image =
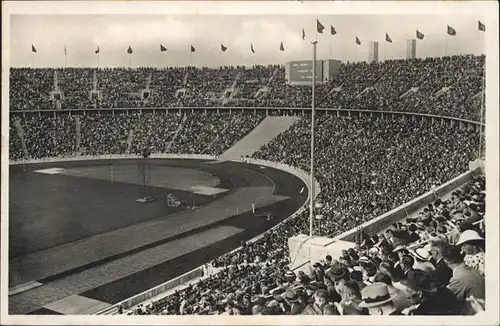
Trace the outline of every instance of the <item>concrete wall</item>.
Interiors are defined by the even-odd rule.
[[[288,239],[288,243],[290,255],[290,268],[291,270],[308,272],[314,263],[325,259],[326,255],[330,255],[333,257],[340,257],[342,250],[354,247],[355,243],[341,240],[332,240],[331,238],[315,236],[311,238],[307,235],[300,234],[300,235],[295,236]]]
[[[155,297],[165,292],[191,280],[202,276],[203,269],[199,267],[171,280],[168,281],[153,288],[143,292],[100,311],[93,314],[98,315],[105,315],[109,311],[115,310],[120,304],[124,310],[131,308],[145,301]]]
[[[410,214],[420,209],[429,203],[463,185],[472,179],[474,175],[482,174],[482,168],[479,166],[475,166],[473,170],[470,170],[422,195],[405,204],[398,207],[378,217],[364,223],[360,226],[366,234],[370,235],[378,232],[386,228]],[[333,239],[354,242],[355,234],[359,231],[355,228],[343,233]]]

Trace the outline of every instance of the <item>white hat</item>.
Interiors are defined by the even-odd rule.
[[[359,307],[366,308],[380,306],[392,301],[396,296],[390,294],[386,284],[382,283],[373,283],[373,284],[366,286],[361,292],[362,297],[363,301],[359,303]]]
[[[472,230],[466,230],[461,234],[457,243],[456,244],[457,246],[465,243],[471,241],[475,241],[480,240],[484,241],[484,237],[483,239],[476,231]]]
[[[363,272],[364,270],[365,269],[361,266],[353,266],[353,270],[356,271]]]
[[[419,248],[412,252],[414,257],[417,259],[421,260],[426,261],[430,260],[431,256],[429,251],[423,248]]]
[[[393,252],[397,252],[403,249],[406,249],[406,246],[402,245],[399,245],[395,247],[393,251]]]

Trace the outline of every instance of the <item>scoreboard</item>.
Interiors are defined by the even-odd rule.
[[[306,60],[304,61],[291,61],[286,64],[286,78],[289,84],[298,85],[310,85],[312,81],[313,69],[313,60]],[[341,62],[338,60],[316,60],[316,83],[323,83],[328,81],[334,73],[340,69]]]
[[[294,61],[289,63],[290,77],[290,81],[297,82],[307,82],[311,83],[312,79],[313,71],[313,63],[310,59],[309,61]],[[316,64],[316,81],[319,82],[323,81],[323,61],[318,61],[317,59]]]

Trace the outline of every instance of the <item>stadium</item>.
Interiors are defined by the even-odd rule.
[[[306,65],[306,84],[294,84],[293,62],[283,65],[226,66],[217,69],[189,67],[150,68],[10,68],[9,171],[9,315],[373,315],[475,315],[485,301],[485,216],[484,131],[484,55],[463,54],[450,56],[363,62],[321,61],[321,76],[318,82],[316,57]]]

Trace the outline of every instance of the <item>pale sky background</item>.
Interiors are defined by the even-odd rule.
[[[326,27],[323,33],[318,35],[318,59],[327,59],[331,57],[343,61],[366,60],[368,56],[368,41],[379,41],[379,57],[382,61],[385,56],[385,32],[389,34],[394,43],[387,45],[387,58],[403,58],[406,53],[406,40],[415,37],[416,28],[425,35],[424,41],[417,40],[417,57],[444,56],[448,24],[457,31],[456,37],[448,36],[447,54],[472,53],[484,53],[484,33],[478,33],[478,20],[484,21],[483,17],[475,15],[312,15],[153,15],[147,14],[131,15],[12,15],[10,24],[11,66],[18,67],[23,66],[52,67],[65,65],[64,45],[67,49],[67,66],[97,66],[97,56],[94,52],[98,44],[100,48],[99,63],[101,67],[128,66],[129,60],[126,51],[130,44],[133,49],[130,66],[183,66],[191,64],[197,66],[244,65],[283,63],[292,60],[308,60],[312,58],[312,47],[309,43],[316,38],[316,18]],[[229,49],[224,53],[219,49],[222,42]],[[333,37],[330,33],[330,25],[334,26],[337,32]],[[362,45],[356,47],[355,36],[360,38]],[[160,54],[160,43],[169,49]],[[302,27],[306,33],[306,41],[301,40]],[[284,52],[278,51],[281,40],[285,48]],[[37,48],[38,53],[32,54],[31,43]],[[191,57],[190,44],[197,48]],[[252,42],[256,53],[252,54],[249,49]]]

